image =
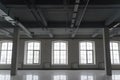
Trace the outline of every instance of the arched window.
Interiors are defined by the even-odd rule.
[[[53,41],[52,44],[52,64],[60,65],[64,65],[68,64],[68,42],[66,41]]]

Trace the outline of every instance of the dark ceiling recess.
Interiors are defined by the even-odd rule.
[[[120,4],[120,0],[91,0],[90,3],[90,5],[105,5],[116,4]],[[42,5],[63,5],[64,3],[63,2],[65,1],[61,0],[35,0],[33,1],[37,2],[38,6],[39,4]],[[3,0],[1,1],[5,4],[25,4],[24,0]],[[69,0],[70,4],[69,2],[69,5],[73,5],[75,2],[75,0]],[[82,4],[86,3],[86,0],[81,0],[81,3],[79,4]]]

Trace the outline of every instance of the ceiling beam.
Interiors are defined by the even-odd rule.
[[[73,28],[77,18],[78,11],[80,0],[76,0],[75,3],[73,12],[72,17],[71,23],[70,27]]]
[[[87,0],[87,2],[81,16],[80,16],[80,18],[78,18],[78,20],[76,21],[75,26],[77,26],[77,27],[73,33],[71,37],[74,38],[76,35],[78,31],[80,26],[83,18],[86,12],[90,0]],[[78,17],[79,17],[79,16]]]
[[[114,5],[118,4],[119,5],[120,4],[120,0],[99,0],[101,1],[95,0],[91,0],[91,3],[89,4],[94,5],[111,5],[109,4],[113,5],[116,4]],[[47,0],[37,0],[37,4],[40,5],[63,5],[63,0],[53,0],[55,1]],[[25,0],[0,0],[7,4],[20,4],[18,5],[22,4],[25,4],[24,1]],[[69,4],[69,5],[73,5],[74,4],[74,0],[68,0],[70,1]],[[81,4],[83,5],[85,0],[80,0],[83,2]]]
[[[18,26],[25,32],[28,37],[32,38],[32,35],[31,34],[26,28],[23,24],[18,21],[17,21],[10,16],[9,16],[8,12],[9,13],[7,8],[3,5],[2,4],[1,2],[0,4],[0,16],[4,18],[4,20],[10,23],[14,26]]]
[[[27,7],[30,11],[35,19],[38,25],[38,26],[42,27],[48,34],[50,38],[53,38],[53,34],[48,30],[48,28],[47,28],[48,25],[46,20],[45,17],[43,15],[40,9],[37,8],[37,6],[35,5],[35,1],[34,0],[32,0],[29,2],[30,4],[28,4],[28,2],[25,0],[26,4],[27,4]],[[30,5],[31,4],[31,5]],[[41,22],[42,21],[42,22]]]
[[[94,38],[100,34],[102,33],[101,29],[97,29],[92,35],[92,38]]]
[[[110,33],[110,37],[112,37],[116,35],[117,35],[117,34],[119,30],[115,28],[118,27],[120,24],[120,23],[118,23],[114,24],[111,28],[109,28]],[[98,29],[93,33],[92,38],[93,36],[93,38],[99,35],[100,34],[102,34],[102,31]],[[107,27],[107,26],[106,25],[106,27]]]
[[[44,26],[48,26],[47,22],[41,10],[39,9],[37,9],[40,15],[41,19],[42,23],[43,21]]]
[[[116,11],[118,12],[114,12],[115,14],[107,19],[105,22],[106,27],[107,26],[113,23],[113,21],[114,23],[116,19],[120,18],[120,11]]]
[[[0,27],[0,32],[1,32],[6,36],[12,38],[13,37],[10,32],[6,31],[8,30],[2,29]]]
[[[92,9],[90,10],[95,9],[99,9],[97,10],[104,9],[120,9],[120,5],[90,5],[89,4],[88,9]],[[63,5],[38,5],[35,7],[42,9],[43,9],[52,10],[50,9],[56,10],[60,9],[61,10],[66,6]],[[17,5],[13,4],[11,5],[6,5],[7,8],[14,9],[27,10],[28,9],[25,4],[23,5]],[[68,8],[70,11],[73,10],[73,5],[68,5]],[[79,5],[79,10],[80,10],[84,9],[84,5]],[[63,11],[64,11],[64,10],[63,9]]]
[[[113,37],[118,34],[119,30],[120,29],[115,28],[118,27],[120,24],[120,23],[116,23],[114,26],[109,29],[111,33],[110,36],[111,37]]]

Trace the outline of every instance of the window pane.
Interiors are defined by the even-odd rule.
[[[10,41],[8,44],[8,50],[12,50],[12,43]]]
[[[87,43],[83,42],[81,43],[80,44],[80,49],[82,50],[86,50],[86,44]]]
[[[57,42],[55,43],[54,44],[54,50],[59,50],[60,48],[60,44],[61,43]]]
[[[112,47],[112,43],[110,41],[110,47],[111,51],[113,48]]]
[[[91,42],[87,42],[87,50],[92,50],[92,43]]]
[[[87,54],[88,58],[88,63],[93,63],[93,59],[92,61],[93,58],[92,51],[89,51],[87,52],[88,56]]]
[[[67,64],[67,60],[66,62],[67,58],[66,51],[61,51],[60,57],[61,59],[60,58],[61,62],[60,60],[61,64]]]
[[[33,50],[33,42],[29,42],[28,45],[28,50]]]
[[[114,50],[118,50],[118,43],[113,43],[113,48]]]
[[[86,63],[87,62],[86,59],[86,51],[80,51],[80,62],[82,63]]]
[[[1,51],[1,61],[0,59],[1,63],[2,64],[6,64],[6,60],[7,56],[5,55],[7,55],[6,51]]]
[[[118,51],[113,51],[114,57],[113,55],[114,59],[114,63],[117,64],[119,63],[119,55]]]
[[[32,64],[33,62],[33,51],[28,51],[27,60],[27,62],[28,64]]]
[[[3,42],[5,43],[2,43],[2,50],[7,50],[7,42]]]
[[[54,63],[59,64],[60,60],[59,62],[59,51],[54,51],[54,56],[53,54],[54,58]]]
[[[34,63],[39,63],[39,51],[34,51]]]
[[[8,51],[7,58],[7,64],[11,64],[12,52],[13,51]]]
[[[66,50],[66,43],[61,43],[61,50]]]
[[[40,43],[36,42],[34,42],[34,50],[40,50]]]

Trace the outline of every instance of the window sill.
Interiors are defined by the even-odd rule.
[[[25,66],[33,66],[40,65],[42,64],[22,64]]]
[[[6,66],[7,65],[12,65],[10,64],[0,64],[1,65],[5,66],[4,65]]]
[[[95,65],[97,64],[79,64],[79,66],[84,65],[82,66],[87,65],[92,65],[90,66]]]
[[[110,64],[113,66],[120,66],[120,64]]]
[[[68,66],[68,64],[51,64],[51,66]]]

